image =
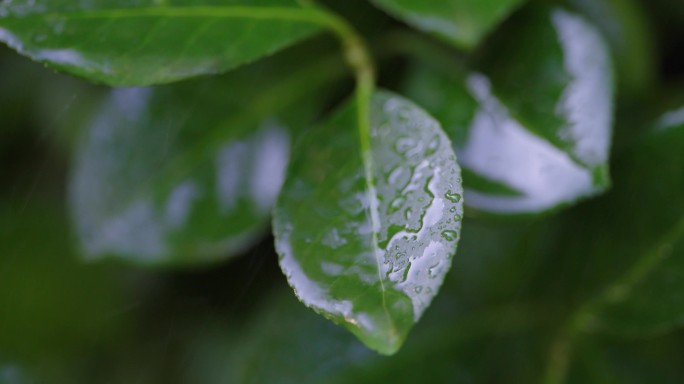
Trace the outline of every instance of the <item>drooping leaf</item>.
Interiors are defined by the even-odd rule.
[[[598,254],[609,246],[629,265],[621,265],[613,258],[614,267],[623,271],[615,281],[609,284],[604,292],[588,310],[583,320],[586,329],[612,333],[636,335],[648,335],[664,332],[684,325],[684,202],[679,193],[684,187],[684,108],[664,115],[653,132],[641,142],[619,158],[616,164],[616,192],[607,204],[602,225],[605,229],[596,236],[603,234],[603,239],[624,239],[624,244],[603,244],[593,251]]]
[[[486,48],[485,58],[476,69],[485,72],[461,73],[456,69],[451,74],[418,65],[408,79],[406,93],[429,110],[442,124],[453,141],[463,169],[468,204],[480,210],[500,214],[519,214],[545,211],[601,192],[609,186],[607,163],[612,126],[612,72],[606,48],[597,32],[584,19],[563,10],[531,7],[513,17],[493,38],[492,46]]]
[[[150,88],[116,89],[90,126],[79,147],[71,181],[71,207],[83,249],[90,258],[117,256],[140,264],[191,264],[215,260],[243,250],[263,234],[282,183],[289,155],[292,130],[308,122],[319,103],[310,96],[320,81],[335,74],[334,68],[313,59],[308,66],[300,66],[298,50],[292,55],[282,56],[278,66],[258,65],[221,77]]]
[[[356,109],[352,106],[346,107],[327,124],[313,131],[299,145],[275,211],[274,228],[281,267],[298,296],[306,305],[348,329],[370,347],[384,354],[392,354],[399,348],[409,330],[429,305],[450,266],[459,236],[462,208],[460,171],[449,140],[435,121],[412,103],[392,94],[381,92],[372,97],[371,136],[366,161],[356,130]]]
[[[372,0],[375,4],[392,14],[414,26],[425,31],[430,32],[462,48],[473,48],[493,27],[507,16],[526,0]]]
[[[315,22],[320,11],[300,6],[296,0],[173,0],[165,1],[143,0],[97,0],[86,2],[75,2],[67,0],[19,0],[0,3],[0,40],[23,54],[62,70],[97,81],[113,85],[145,85],[169,82],[201,74],[220,73],[274,52],[313,33],[318,28]]]

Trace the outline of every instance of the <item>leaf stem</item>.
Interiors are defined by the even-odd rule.
[[[385,353],[392,354],[397,345],[395,341],[399,336],[394,332],[396,328],[388,308],[386,298],[386,290],[382,273],[382,261],[383,253],[380,249],[378,235],[381,229],[377,196],[375,185],[375,170],[371,147],[371,118],[370,105],[375,86],[375,72],[372,57],[364,41],[352,27],[340,17],[332,13],[325,13],[326,23],[342,42],[344,46],[344,53],[347,62],[354,72],[356,83],[355,97],[357,120],[357,126],[364,169],[364,176],[366,183],[366,191],[369,204],[369,219],[371,223],[371,242],[377,267],[378,279],[381,287],[383,310],[387,322],[391,327],[390,331],[394,340],[390,341]]]

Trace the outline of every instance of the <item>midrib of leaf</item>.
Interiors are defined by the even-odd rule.
[[[382,299],[383,310],[387,323],[391,325],[391,332],[395,334],[396,326],[387,306],[387,300],[386,295],[387,291],[382,274],[382,251],[379,246],[379,240],[378,235],[381,229],[380,212],[378,205],[377,192],[375,185],[375,166],[372,155],[371,131],[370,118],[370,105],[374,87],[373,72],[364,72],[357,80],[356,100],[357,104],[357,122],[359,134],[361,151],[366,184],[366,193],[369,204],[369,210],[371,226],[371,242],[372,250],[376,263],[378,279],[380,284]]]
[[[682,217],[671,230],[664,235],[652,246],[647,250],[641,258],[618,279],[580,306],[569,318],[551,347],[550,357],[544,382],[548,384],[563,384],[565,380],[572,356],[574,342],[581,333],[587,331],[588,325],[594,316],[608,305],[618,302],[626,298],[633,289],[646,278],[663,262],[671,255],[671,245],[684,238],[684,217]]]

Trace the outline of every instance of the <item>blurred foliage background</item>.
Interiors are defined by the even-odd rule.
[[[601,11],[591,6],[599,3],[618,8],[624,17],[618,33],[609,27],[602,28],[609,42],[614,39],[619,72],[614,152],[611,162],[613,188],[604,195],[561,211],[536,217],[505,219],[467,217],[455,264],[439,294],[398,355],[383,358],[364,348],[354,337],[308,310],[296,300],[277,266],[277,257],[266,229],[257,245],[229,260],[191,268],[143,268],[111,260],[85,262],[81,256],[67,208],[67,187],[76,141],[109,89],[48,70],[4,48],[0,48],[0,383],[359,383],[390,382],[469,383],[528,383],[542,380],[557,330],[580,302],[628,267],[635,240],[626,223],[651,226],[658,232],[672,206],[680,206],[684,152],[681,139],[671,138],[648,149],[639,148],[652,119],[684,102],[684,4],[670,0],[577,0],[570,3],[601,23]],[[639,326],[638,313],[619,312],[605,317],[612,332],[593,333],[578,342],[568,372],[568,383],[681,383],[684,379],[684,332],[674,325],[644,333],[628,331]],[[336,7],[355,16],[368,36],[376,36],[381,27],[397,23],[372,8],[354,1]],[[381,62],[381,84],[391,88],[401,84],[407,60],[392,58]],[[331,105],[348,91],[351,85],[343,78],[327,88],[325,98]],[[309,41],[297,49],[315,51],[330,43],[325,38]],[[681,302],[674,298],[662,305],[676,308]],[[268,59],[257,64],[266,72]],[[650,194],[654,186],[663,193]]]

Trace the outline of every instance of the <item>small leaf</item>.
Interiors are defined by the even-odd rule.
[[[384,354],[391,354],[397,351],[413,324],[420,318],[439,288],[450,266],[459,236],[463,202],[459,168],[449,140],[435,121],[411,102],[381,91],[372,98],[370,147],[365,162],[359,139],[355,133],[355,107],[347,106],[327,124],[311,133],[303,140],[289,169],[287,180],[275,211],[274,228],[281,267],[301,300],[318,312],[347,328],[370,347]],[[366,170],[370,170],[372,180],[368,180]]]
[[[509,23],[522,26],[522,30],[504,27],[495,35],[493,47],[486,47],[488,60],[481,68],[486,73],[440,73],[424,66],[417,66],[409,78],[406,88],[407,94],[424,106],[440,121],[453,141],[463,169],[468,205],[483,211],[500,214],[513,214],[541,212],[602,192],[609,186],[607,163],[612,126],[612,74],[606,48],[597,32],[581,18],[565,11],[533,8],[513,17]]]
[[[116,256],[141,264],[183,264],[208,262],[242,251],[263,234],[282,183],[289,156],[291,135],[287,128],[307,123],[318,103],[312,100],[302,101],[311,94],[312,86],[329,74],[318,74],[315,66],[304,66],[301,71],[291,67],[301,63],[284,58],[276,70],[266,65],[250,67],[226,76],[151,88],[116,89],[91,125],[79,147],[71,181],[71,207],[82,246],[89,258]],[[279,92],[287,92],[288,100],[281,99]],[[285,72],[291,77],[276,81]]]
[[[462,48],[474,48],[492,28],[526,0],[373,0],[377,5],[401,19],[418,28],[436,35]]]
[[[220,73],[274,52],[309,35],[318,28],[312,23],[317,11],[304,9],[294,0],[236,0],[199,2],[192,0],[154,1],[96,0],[85,3],[65,0],[19,0],[0,3],[0,40],[23,54],[62,70],[97,81],[113,85],[145,85],[169,82],[201,74]]]

